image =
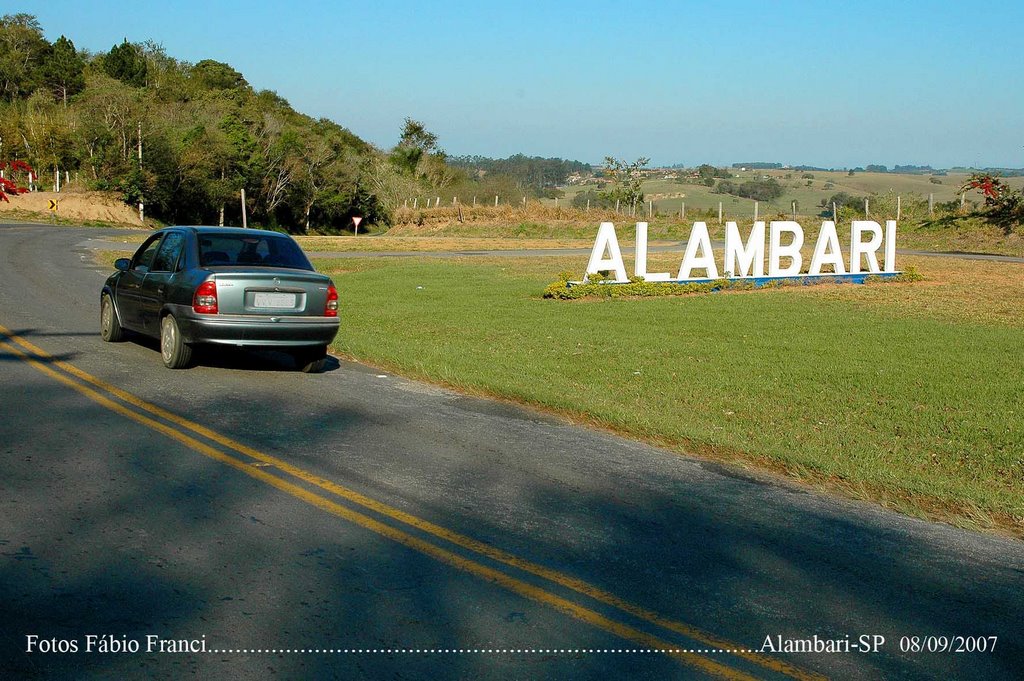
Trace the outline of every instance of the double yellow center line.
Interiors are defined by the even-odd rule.
[[[709,633],[628,602],[582,580],[532,562],[390,506],[213,431],[107,383],[52,355],[0,325],[0,346],[39,371],[72,388],[99,405],[166,436],[203,455],[227,465],[311,505],[431,557],[632,642],[657,650],[677,652],[683,647],[619,621],[485,563],[480,558],[518,570],[574,592],[628,616],[697,642],[700,646],[718,651],[716,655],[721,660],[723,651],[756,666],[759,672],[772,672],[804,681],[816,680],[824,677],[750,650]],[[672,656],[713,676],[728,679],[753,679],[749,674],[697,653],[681,652]],[[398,528],[338,502],[337,498],[399,524]],[[400,526],[410,527],[440,543],[413,534]],[[457,546],[473,558],[452,550],[444,544]],[[270,466],[282,475],[272,474]],[[298,485],[287,477],[309,486]],[[248,461],[232,454],[248,457]]]

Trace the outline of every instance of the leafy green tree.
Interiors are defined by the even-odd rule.
[[[142,87],[146,85],[147,63],[142,48],[137,45],[130,43],[125,39],[122,44],[113,46],[103,60],[103,69],[109,76],[134,87]]]
[[[740,184],[730,180],[720,180],[714,190],[717,193],[724,193],[759,201],[774,201],[783,195],[784,189],[780,183],[773,178],[765,179],[749,180]]]
[[[41,69],[42,80],[47,85],[57,98],[61,99],[66,107],[69,97],[81,92],[85,86],[84,70],[85,64],[72,42],[63,35],[53,44],[52,48],[44,58]]]
[[[437,136],[427,130],[421,122],[406,117],[399,142],[391,153],[391,160],[397,167],[410,174],[415,174],[421,160],[437,149]]]
[[[231,90],[248,89],[249,85],[241,73],[225,63],[207,59],[194,64],[190,73],[191,77],[205,89],[210,90]]]
[[[614,208],[614,201],[609,201],[608,197],[602,193],[590,189],[577,193],[573,198],[571,204],[574,208],[582,209],[586,209],[587,207],[605,209]]]
[[[399,144],[399,146],[410,147],[421,149],[425,153],[431,153],[437,150],[437,136],[426,130],[425,126],[420,122],[407,117],[405,120]]]
[[[617,203],[623,207],[631,207],[642,203],[645,198],[641,188],[643,180],[643,168],[648,165],[650,159],[642,157],[631,163],[609,156],[605,160],[603,171],[605,177],[612,181],[612,187],[607,191],[600,194],[611,206]]]
[[[23,13],[11,15],[4,15],[0,20],[0,96],[10,101],[31,94],[40,82],[39,68],[51,47],[43,36],[42,29],[36,17]]]

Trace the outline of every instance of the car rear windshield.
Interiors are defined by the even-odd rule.
[[[314,269],[300,248],[293,240],[286,236],[206,233],[198,235],[200,266],[253,266],[278,267],[307,270]]]

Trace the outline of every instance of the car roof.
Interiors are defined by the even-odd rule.
[[[254,236],[266,236],[289,237],[289,235],[284,233],[270,230],[253,229],[233,227],[203,226],[173,226],[165,229],[188,229],[194,231],[197,235],[208,234],[236,234]]]

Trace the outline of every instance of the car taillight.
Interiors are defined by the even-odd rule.
[[[193,309],[196,313],[205,314],[218,314],[217,286],[215,280],[206,280],[196,290],[193,301]]]
[[[325,307],[324,316],[331,317],[338,317],[338,293],[334,285],[330,284],[328,289]]]

